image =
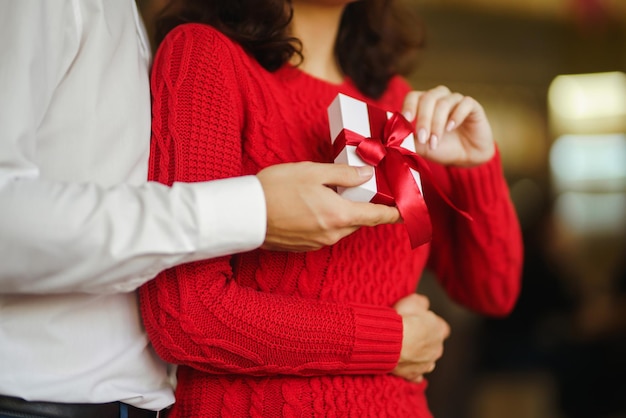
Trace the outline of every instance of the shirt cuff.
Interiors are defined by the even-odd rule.
[[[265,240],[267,221],[265,198],[262,187],[257,177],[251,175],[194,184],[197,190],[199,237],[199,251],[206,256],[214,257],[233,254],[248,251],[259,247]]]

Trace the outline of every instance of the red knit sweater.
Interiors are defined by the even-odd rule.
[[[502,315],[510,311],[518,295],[521,258],[521,237],[497,154],[490,162],[472,169],[446,168],[432,164],[433,176],[459,207],[471,213],[474,223],[457,215],[425,184],[424,191],[431,213],[434,237],[431,243],[412,250],[403,224],[363,228],[331,247],[308,253],[271,252],[262,250],[184,265],[166,271],[140,289],[143,319],[156,351],[167,361],[180,365],[173,417],[293,417],[297,416],[430,417],[424,394],[426,384],[410,383],[389,373],[397,363],[402,341],[402,322],[391,306],[399,299],[415,291],[425,266],[431,267],[451,297],[463,305],[486,314]],[[175,181],[192,182],[257,173],[261,168],[279,163],[305,160],[331,162],[332,154],[326,109],[338,92],[366,100],[348,80],[337,86],[314,78],[288,65],[274,73],[267,72],[237,45],[211,27],[187,23],[169,34],[156,55],[152,78],[153,104],[153,131],[149,178],[168,184]],[[399,110],[409,87],[401,78],[393,78],[385,95],[374,104],[390,110]]]

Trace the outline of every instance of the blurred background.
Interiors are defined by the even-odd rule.
[[[502,154],[505,172],[523,229],[525,244],[525,261],[521,297],[512,315],[504,319],[485,319],[456,306],[443,295],[431,276],[425,278],[419,290],[431,296],[433,308],[451,323],[452,332],[443,355],[431,377],[428,392],[435,418],[625,418],[626,410],[626,73],[626,0],[412,0],[426,26],[427,46],[410,81],[418,90],[442,84],[478,99],[485,107]]]
[[[428,89],[440,84],[480,100],[488,113],[502,156],[504,168],[524,232],[525,250],[522,295],[513,313],[505,319],[489,319],[475,315],[449,301],[429,274],[424,277],[419,291],[430,296],[433,309],[451,323],[452,332],[441,360],[429,378],[428,396],[435,418],[626,418],[626,0],[406,0],[416,9],[426,28],[427,45],[409,82],[417,89]],[[148,20],[162,0],[138,0]]]

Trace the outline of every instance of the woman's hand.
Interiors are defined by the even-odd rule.
[[[451,165],[469,167],[481,164],[491,159],[496,151],[490,124],[481,105],[473,98],[450,91],[446,86],[440,86],[431,90],[425,91],[413,91],[406,95],[403,107],[403,114],[410,121],[415,124],[416,152],[429,160],[445,165]]]
[[[417,294],[411,294],[398,301],[393,307],[402,318],[403,324],[403,338],[399,361],[392,373],[407,380],[415,382],[422,382],[424,374],[432,372],[435,367],[435,362],[442,356],[444,340],[450,335],[450,328],[447,322],[430,310],[429,301],[427,297]]]

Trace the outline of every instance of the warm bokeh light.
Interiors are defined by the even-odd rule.
[[[551,115],[553,128],[557,133],[622,132],[626,131],[626,74],[618,71],[601,73],[562,75],[556,77],[551,84],[548,93],[548,102]]]

